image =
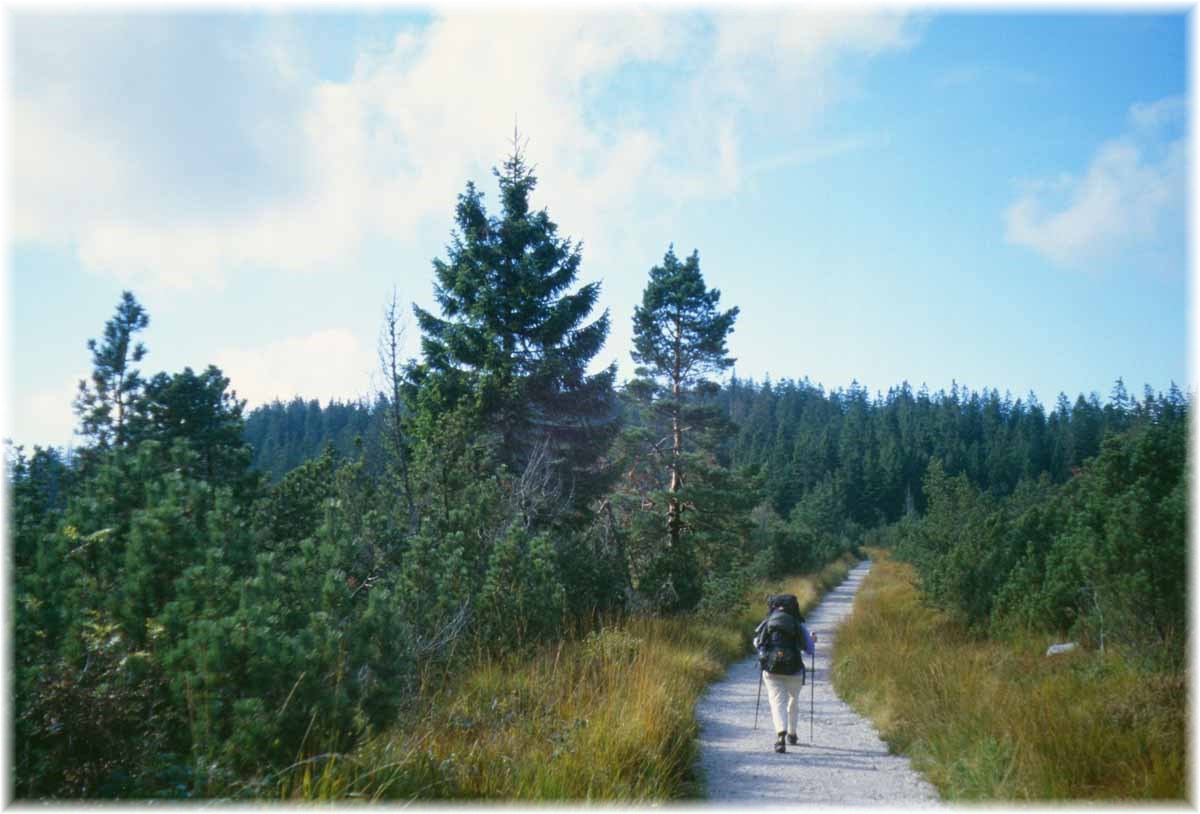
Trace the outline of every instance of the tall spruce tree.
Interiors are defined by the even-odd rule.
[[[529,199],[538,181],[514,133],[513,150],[501,169],[492,170],[500,182],[500,216],[488,216],[481,192],[470,182],[457,202],[455,230],[445,260],[435,259],[435,295],[442,317],[413,306],[422,335],[423,364],[409,366],[410,396],[416,396],[415,410],[443,414],[464,408],[498,437],[498,458],[518,476],[534,461],[545,460],[559,482],[560,493],[574,495],[577,504],[595,492],[599,480],[588,475],[615,432],[614,365],[591,375],[587,369],[608,336],[608,311],[587,323],[601,290],[598,282],[587,283],[571,293],[581,262],[580,245],[558,235],[558,229],[545,210],[532,211]]]

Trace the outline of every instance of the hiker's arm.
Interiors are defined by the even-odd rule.
[[[802,624],[800,627],[804,644],[804,652],[810,655],[813,655],[815,651],[815,647],[814,642],[815,638],[809,631],[806,625]]]

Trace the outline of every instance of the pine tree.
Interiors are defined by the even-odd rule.
[[[133,335],[149,326],[149,316],[129,291],[124,291],[113,318],[105,324],[103,345],[92,339],[86,345],[93,355],[93,371],[89,382],[81,379],[74,407],[81,420],[80,434],[92,437],[100,448],[125,445],[128,420],[137,407],[137,400],[144,384],[138,370],[132,367],[144,358],[147,351],[141,342],[134,343]]]
[[[719,494],[732,495],[737,491],[717,459],[719,444],[734,432],[727,416],[715,403],[716,386],[705,377],[731,368],[735,360],[727,356],[726,342],[739,311],[736,307],[723,312],[719,310],[720,291],[706,288],[700,269],[697,251],[681,263],[670,247],[661,265],[651,268],[641,305],[635,308],[633,360],[643,366],[638,371],[642,381],[633,385],[651,416],[669,427],[670,448],[664,464],[669,477],[666,492],[666,539],[673,586],[681,604],[688,604],[686,585],[690,581],[680,575],[692,569],[693,553],[683,549],[684,530],[692,531],[697,543],[702,539],[701,528],[712,523],[692,523],[683,515],[689,510],[705,521],[714,520],[712,500]],[[722,480],[726,490],[713,489]]]
[[[244,437],[245,424],[242,417],[246,402],[237,399],[236,393],[227,390],[230,381],[219,368],[211,365],[198,375],[189,367],[176,374],[158,373],[145,386],[143,412],[129,423],[130,440],[157,439],[165,447],[182,438],[199,456],[200,467],[196,475],[213,484],[233,485],[244,480],[252,455]]]

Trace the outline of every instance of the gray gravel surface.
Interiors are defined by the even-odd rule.
[[[788,804],[930,806],[938,804],[936,789],[912,769],[907,758],[891,755],[872,724],[856,713],[833,692],[828,676],[829,658],[838,624],[849,614],[857,591],[871,566],[868,560],[855,567],[841,585],[829,593],[807,617],[809,629],[818,635],[815,666],[815,685],[805,687],[798,733],[801,742],[783,754],[773,752],[774,734],[765,688],[759,711],[757,730],[753,729],[759,678],[757,659],[753,656],[733,665],[724,679],[712,685],[696,706],[700,726],[700,764],[710,801],[723,804]],[[809,714],[811,705],[814,711],[811,743]]]

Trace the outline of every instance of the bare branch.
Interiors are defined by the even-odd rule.
[[[535,445],[523,472],[514,484],[511,504],[514,514],[520,516],[524,528],[528,529],[535,519],[553,519],[562,515],[571,504],[574,496],[574,486],[565,489],[553,456],[550,435],[545,435],[539,443]]]
[[[398,293],[394,287],[391,300],[384,312],[384,323],[380,336],[378,346],[380,366],[388,385],[389,414],[388,419],[390,444],[401,478],[403,497],[408,511],[410,535],[419,531],[420,519],[415,502],[408,465],[408,446],[403,424],[401,405],[401,375],[400,348],[406,329],[399,315],[399,304]]]
[[[417,639],[414,651],[417,657],[421,658],[435,654],[443,650],[458,638],[466,627],[470,618],[469,600],[464,602],[433,636],[427,639],[421,636]]]

